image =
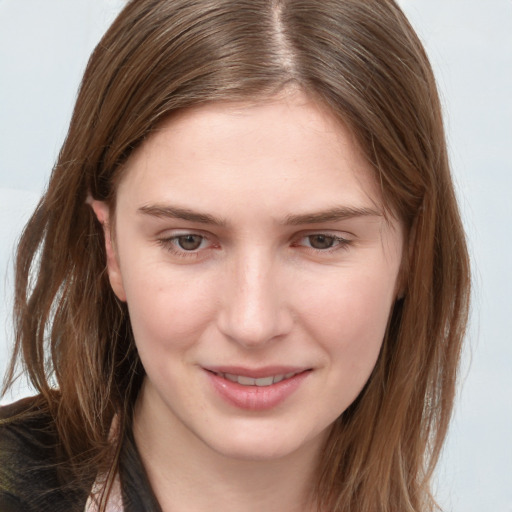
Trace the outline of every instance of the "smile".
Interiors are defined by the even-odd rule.
[[[243,386],[251,386],[266,387],[280,382],[284,380],[289,379],[301,372],[292,372],[284,374],[280,374],[259,378],[253,378],[248,376],[231,374],[232,373],[227,373],[213,372],[217,375],[225,379],[239,384]]]
[[[313,370],[309,368],[296,368],[274,366],[260,369],[250,369],[239,367],[221,367],[205,369],[208,380],[213,389],[225,402],[239,409],[258,411],[271,409],[281,404],[302,387],[302,383],[310,376]]]

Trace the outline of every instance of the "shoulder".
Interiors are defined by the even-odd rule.
[[[9,463],[24,464],[28,458],[33,462],[38,459],[44,460],[48,455],[48,449],[56,444],[56,436],[50,414],[44,412],[43,403],[38,397],[30,397],[0,408],[0,458],[3,463],[11,464]],[[4,464],[0,467],[5,468]]]
[[[44,402],[39,396],[22,399],[14,403],[4,406],[0,406],[0,447],[2,447],[0,454],[3,458],[5,454],[4,450],[9,450],[17,446],[23,447],[28,442],[27,449],[31,445],[33,441],[51,438],[55,436],[50,414],[45,411]]]
[[[57,469],[58,465],[58,437],[51,415],[47,412],[41,397],[31,397],[0,408],[0,510],[9,512],[50,511],[54,512],[74,509],[70,500],[76,502],[78,497],[72,497],[62,487]]]

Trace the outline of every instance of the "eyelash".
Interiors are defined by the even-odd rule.
[[[184,258],[199,258],[202,252],[200,248],[188,251],[182,248],[178,248],[177,244],[179,239],[191,236],[197,236],[201,237],[201,245],[205,241],[210,240],[205,235],[197,233],[191,232],[187,232],[164,238],[158,239],[158,243],[165,249],[172,254],[179,257]]]
[[[210,239],[202,234],[191,232],[187,232],[182,234],[174,235],[169,237],[158,239],[158,243],[165,249],[172,254],[181,258],[199,258],[203,252],[200,247],[193,250],[188,250],[177,247],[178,239],[190,236],[196,236],[201,237],[201,244]],[[297,238],[299,242],[305,239],[310,239],[313,237],[324,237],[332,240],[332,245],[324,249],[318,249],[310,246],[302,245],[297,242],[292,243],[292,247],[301,247],[316,254],[330,254],[339,250],[347,250],[353,242],[352,240],[328,233],[317,232],[311,234],[303,235]],[[212,248],[207,246],[206,250]]]
[[[304,246],[300,246],[316,253],[323,254],[329,254],[339,250],[347,250],[353,241],[340,236],[332,234],[319,232],[321,233],[314,233],[302,236],[299,240],[308,239],[315,237],[324,237],[332,240],[332,245],[324,249],[319,249],[312,247]],[[298,244],[294,244],[295,246]]]

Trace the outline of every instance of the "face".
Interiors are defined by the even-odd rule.
[[[112,240],[107,242],[109,276],[116,295],[127,303],[136,344],[147,375],[138,406],[163,433],[170,430],[185,443],[192,438],[212,451],[232,457],[251,459],[280,457],[321,443],[334,420],[354,401],[369,377],[377,359],[391,309],[398,293],[397,284],[404,237],[400,223],[383,217],[379,189],[350,132],[302,93],[290,92],[258,104],[217,103],[183,112],[167,121],[131,156],[118,189]],[[93,207],[101,220],[109,221],[106,205],[95,201]]]

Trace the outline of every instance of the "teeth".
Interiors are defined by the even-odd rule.
[[[223,377],[228,380],[246,386],[253,386],[264,387],[281,382],[292,377],[297,373],[291,372],[287,374],[283,374],[261,378],[253,378],[245,376],[226,373],[225,374],[219,373],[218,375]]]
[[[256,385],[261,387],[268,386],[273,384],[273,378],[271,375],[270,377],[255,379],[255,383]]]
[[[244,376],[238,376],[238,383],[242,385],[251,386],[255,385],[256,381],[256,379]]]

